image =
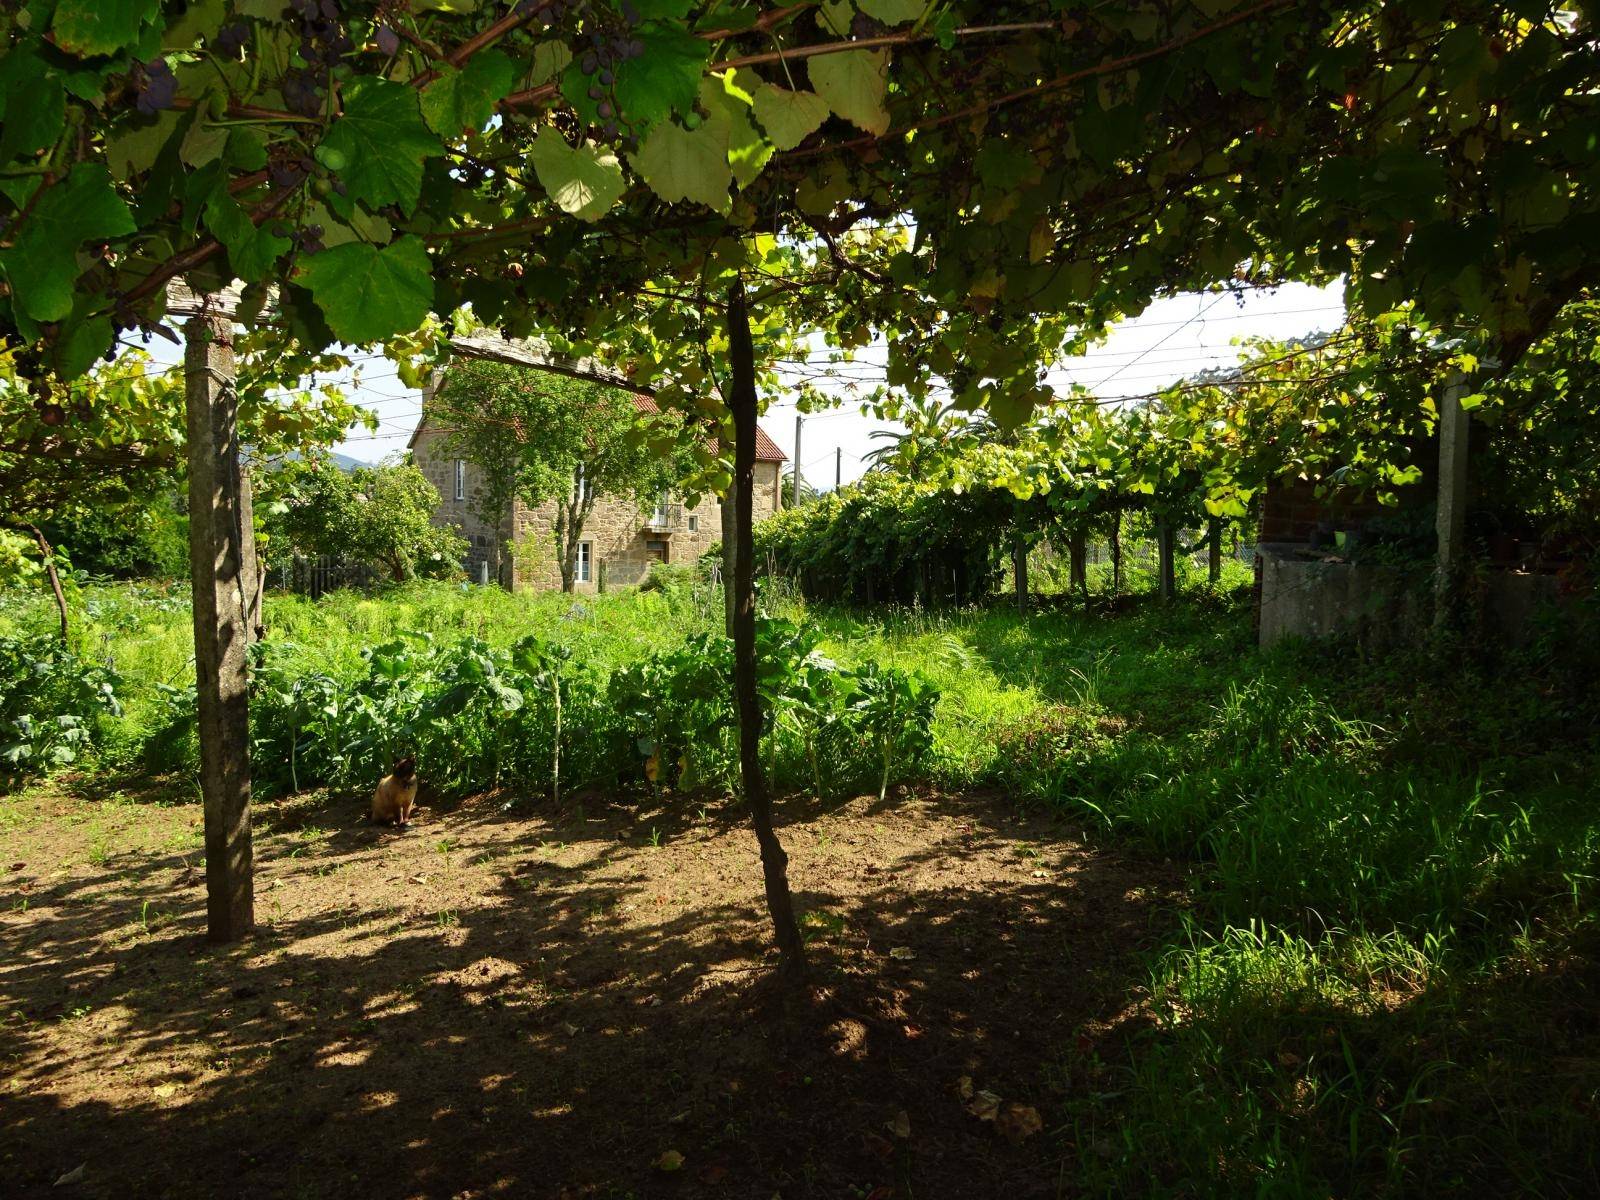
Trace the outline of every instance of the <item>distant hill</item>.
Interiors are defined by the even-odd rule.
[[[341,470],[348,473],[359,467],[369,467],[375,465],[370,462],[337,452],[328,452],[327,457]],[[298,460],[303,457],[299,451],[292,451],[282,456],[283,460],[288,461]]]

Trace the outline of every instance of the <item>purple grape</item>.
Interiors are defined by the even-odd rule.
[[[177,81],[163,58],[157,58],[144,65],[142,83],[136,97],[136,107],[139,112],[149,115],[172,107],[177,95]]]
[[[375,40],[379,51],[386,56],[392,56],[398,52],[400,40],[398,35],[394,29],[387,25],[382,25],[377,29]]]
[[[215,49],[225,57],[238,58],[250,36],[250,27],[245,21],[237,20],[222,27],[215,38]]]

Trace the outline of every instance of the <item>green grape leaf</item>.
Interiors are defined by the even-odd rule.
[[[54,143],[63,128],[65,112],[65,90],[60,80],[45,70],[41,60],[25,48],[17,48],[0,59],[0,163],[30,156]]]
[[[204,220],[207,228],[227,249],[229,262],[236,276],[246,282],[257,282],[267,275],[278,258],[289,249],[291,244],[288,239],[272,235],[268,230],[257,226],[245,211],[223,188],[218,188],[207,202],[204,211]]]
[[[852,23],[857,10],[852,0],[824,0],[815,17],[817,25],[825,31],[840,37],[849,37]]]
[[[408,235],[381,249],[362,242],[349,242],[302,259],[296,278],[309,290],[332,332],[347,345],[366,345],[418,328],[431,310],[434,299],[431,264],[422,239]]]
[[[769,83],[756,90],[754,101],[754,115],[779,151],[787,151],[795,148],[823,123],[830,111],[827,101],[813,92],[788,90]]]
[[[77,250],[83,242],[96,238],[106,238],[134,232],[135,223],[124,201],[115,193],[109,172],[102,164],[78,163],[65,178],[42,194],[9,248],[0,252],[0,270],[7,276],[16,308],[36,321],[57,321],[67,316],[73,309],[73,286],[79,274]]]
[[[527,84],[535,87],[545,84],[558,76],[571,62],[572,56],[569,48],[562,41],[549,41],[538,44],[535,48]]]
[[[345,107],[318,147],[342,155],[347,165],[341,173],[351,197],[376,208],[394,202],[409,214],[416,206],[420,193],[425,159],[443,154],[443,145],[422,120],[416,91],[403,84],[380,79],[359,78],[345,90]]]
[[[52,22],[53,40],[58,48],[81,58],[113,54],[137,40],[144,25],[159,13],[159,0],[58,0]]]
[[[60,379],[74,379],[86,373],[114,341],[114,330],[110,315],[102,314],[74,322],[64,330],[52,349],[52,364]]]
[[[893,26],[917,20],[933,5],[928,0],[856,0],[862,12],[888,26]]]
[[[835,113],[874,135],[881,135],[889,129],[889,117],[885,104],[887,82],[888,54],[883,51],[849,51],[815,56],[808,61],[808,71],[813,87]]]
[[[476,133],[485,127],[493,114],[496,103],[511,92],[516,70],[510,58],[499,51],[490,49],[474,55],[461,70],[445,67],[440,77],[423,90],[420,103],[423,116],[434,132],[445,138],[456,138],[465,133]]]
[[[736,73],[730,72],[704,79],[700,89],[700,104],[710,114],[709,121],[720,126],[718,136],[726,139],[728,146],[728,159],[738,186],[742,189],[757,178],[775,151],[773,144],[765,138],[752,122],[750,96],[742,84],[757,88],[761,82],[757,76],[743,81],[736,79]]]
[[[575,149],[568,146],[563,135],[552,127],[546,126],[539,131],[530,154],[540,184],[562,210],[587,222],[598,219],[621,197],[626,185],[620,162],[614,153],[586,142]]]
[[[687,200],[703,204],[725,214],[732,207],[729,191],[732,175],[727,159],[726,129],[714,122],[706,122],[693,132],[670,122],[663,122],[655,127],[645,139],[638,152],[630,157],[630,164],[658,196],[670,202]]]
[[[616,68],[615,93],[622,115],[637,127],[653,123],[673,112],[684,113],[691,111],[712,45],[678,28],[645,24],[634,35],[644,43],[645,52],[641,57],[621,63]]]
[[[107,140],[105,147],[105,159],[114,177],[124,181],[134,175],[143,174],[154,166],[163,148],[169,140],[180,119],[180,113],[170,110],[159,113],[153,122],[128,128]]]
[[[695,5],[695,0],[635,0],[634,7],[642,20],[663,19],[683,19]]]

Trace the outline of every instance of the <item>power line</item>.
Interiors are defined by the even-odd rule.
[[[1144,352],[1115,370],[1108,376],[1098,381],[1096,387],[1103,387],[1129,367],[1137,363],[1196,320],[1200,319],[1226,297],[1227,293],[1222,293],[1213,299],[1211,303],[1202,308],[1198,308],[1195,314],[1186,321],[1179,324]]]

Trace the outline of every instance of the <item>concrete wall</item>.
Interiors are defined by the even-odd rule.
[[[1265,648],[1287,637],[1321,638],[1338,635],[1371,646],[1394,645],[1417,638],[1429,627],[1432,610],[1432,570],[1425,565],[1407,568],[1310,560],[1294,556],[1290,547],[1258,546],[1258,564],[1260,569],[1259,644]],[[1477,581],[1474,592],[1475,612],[1485,633],[1513,645],[1529,635],[1535,615],[1559,598],[1558,580],[1553,576],[1491,570]]]

